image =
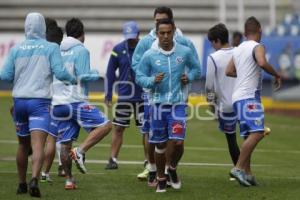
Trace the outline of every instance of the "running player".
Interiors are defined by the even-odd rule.
[[[170,175],[171,186],[175,189],[181,189],[181,182],[177,175],[176,168],[183,154],[183,146],[186,129],[186,97],[182,88],[189,83],[193,81],[200,76],[199,70],[200,66],[199,62],[193,54],[191,49],[174,41],[175,27],[174,20],[164,19],[157,22],[156,27],[157,41],[153,43],[152,48],[147,51],[143,56],[136,72],[136,79],[138,84],[145,88],[149,89],[149,101],[151,105],[150,112],[150,129],[149,142],[155,145],[155,161],[157,169],[157,178],[158,182],[156,192],[166,192],[167,181],[165,174],[166,154],[167,142],[172,143],[169,147],[170,165],[168,171]],[[186,66],[189,70],[186,74]],[[172,178],[176,177],[176,181]]]
[[[227,66],[229,62],[232,57],[233,49],[229,44],[228,40],[229,36],[228,30],[224,24],[218,24],[210,28],[208,32],[208,39],[211,43],[213,47],[216,51],[208,56],[207,61],[206,83],[205,86],[207,97],[208,102],[212,104],[215,108],[215,113],[218,114],[219,127],[222,132],[225,133],[230,154],[233,164],[236,165],[240,153],[236,138],[236,126],[237,120],[236,115],[233,110],[232,101],[232,95],[235,82],[235,78],[230,77],[226,76],[225,71]]]
[[[259,43],[261,39],[262,31],[260,23],[255,17],[251,17],[246,20],[244,28],[245,28],[245,35],[247,40],[242,43],[236,48],[233,51],[233,56],[228,65],[226,71],[227,76],[237,77],[236,80],[232,97],[233,104],[235,113],[237,113],[238,119],[240,126],[240,133],[245,139],[242,145],[240,155],[236,166],[230,171],[230,175],[238,180],[241,185],[246,186],[257,185],[256,180],[252,174],[250,162],[252,153],[259,142],[264,136],[264,115],[263,106],[261,103],[262,75],[262,69],[275,77],[275,90],[279,89],[281,85],[281,77],[272,67],[267,61],[264,46]]]

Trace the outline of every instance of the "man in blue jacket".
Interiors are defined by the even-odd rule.
[[[139,40],[139,31],[137,23],[133,21],[127,21],[123,26],[123,33],[125,40],[116,45],[113,49],[109,61],[106,74],[106,92],[105,101],[108,106],[111,106],[112,96],[112,92],[116,85],[118,89],[118,101],[115,108],[115,114],[113,122],[115,128],[112,134],[111,151],[110,157],[107,165],[106,169],[118,169],[117,159],[123,140],[123,134],[125,130],[130,124],[130,118],[133,113],[134,115],[136,126],[140,128],[142,126],[141,119],[143,115],[143,109],[142,88],[135,83],[135,76],[131,66],[132,55]],[[119,75],[118,80],[116,77],[116,70],[119,70]],[[145,158],[147,153],[145,150]]]
[[[28,162],[28,155],[30,151],[30,145],[32,148],[32,178],[29,184],[29,191],[31,196],[40,197],[41,195],[38,185],[38,179],[43,162],[44,154],[44,148],[47,135],[51,133],[49,124],[51,119],[49,111],[52,95],[50,90],[54,73],[57,79],[74,84],[76,83],[76,79],[67,72],[63,65],[58,44],[47,42],[45,39],[46,27],[44,17],[39,13],[30,13],[26,16],[25,25],[25,32],[26,40],[12,48],[0,74],[0,79],[13,82],[13,90],[12,95],[14,99],[14,108],[13,113],[19,144],[16,158],[19,178],[19,185],[17,190],[17,194],[22,194],[27,193],[26,173]]]
[[[57,80],[53,83],[53,89],[54,93],[52,103],[53,108],[52,113],[52,117],[59,122],[58,123],[52,122],[54,132],[58,131],[60,136],[58,140],[61,144],[61,160],[66,177],[65,190],[71,190],[76,189],[77,185],[71,171],[72,161],[70,157],[75,161],[77,167],[82,173],[86,173],[86,168],[84,164],[85,154],[89,149],[103,139],[108,134],[111,129],[111,123],[97,107],[92,105],[88,101],[88,82],[98,80],[99,78],[99,73],[95,70],[90,70],[90,60],[89,51],[85,48],[83,44],[85,37],[83,23],[77,18],[71,18],[66,24],[66,30],[67,38],[64,39],[61,44],[61,54],[63,59],[64,65],[68,70],[72,74],[78,78],[79,82],[77,86],[67,86]],[[89,133],[86,139],[77,147],[72,149],[72,144],[78,137],[80,127],[84,128]]]
[[[156,192],[166,192],[166,182],[165,171],[167,142],[172,143],[169,150],[170,164],[168,171],[170,175],[171,186],[175,189],[181,189],[181,182],[177,175],[176,169],[177,165],[183,154],[183,146],[186,129],[186,97],[183,90],[184,86],[200,77],[200,64],[198,60],[193,54],[191,49],[174,41],[175,25],[173,20],[168,19],[158,20],[156,27],[156,33],[158,38],[153,44],[150,50],[146,51],[141,60],[136,71],[136,79],[138,84],[149,90],[150,116],[150,127],[149,142],[155,144],[155,159],[157,170],[157,178],[158,182]]]
[[[149,110],[147,90],[146,89],[144,95],[145,99],[144,108],[144,114],[143,125],[142,130],[144,133],[145,144],[147,144],[148,160],[149,162],[147,166],[144,171],[137,176],[139,179],[146,178],[149,172],[148,181],[148,185],[155,188],[156,184],[155,176],[156,178],[156,167],[154,159],[154,144],[148,143],[148,136],[150,131],[149,120]],[[153,43],[156,39],[156,30],[155,28],[150,31],[150,33],[141,39],[138,44],[134,52],[132,60],[132,67],[135,71],[140,62],[143,55],[146,51],[150,49]],[[199,60],[196,50],[193,44],[190,40],[183,36],[181,31],[177,27],[174,34],[175,41],[180,44],[190,48],[194,56]],[[169,19],[173,20],[173,13],[170,7],[161,6],[156,8],[154,12],[154,19],[156,24],[158,20],[165,19]],[[188,85],[183,87],[183,93],[187,101],[188,91]],[[167,165],[169,165],[169,156],[167,156]],[[199,68],[199,74],[201,69]],[[166,175],[167,173],[167,167],[166,169]]]

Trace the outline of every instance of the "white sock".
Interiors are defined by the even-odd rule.
[[[165,168],[165,174],[168,174],[168,170],[169,166],[166,165]]]
[[[117,159],[118,158],[112,157],[112,160],[117,163],[118,162]]]
[[[58,161],[60,166],[62,165],[60,153],[61,151],[61,143],[57,142],[56,145],[56,152],[58,157]]]
[[[157,171],[157,169],[156,164],[153,164],[149,163],[148,166],[148,170],[151,172]]]
[[[82,154],[86,153],[79,147],[77,147],[77,152],[81,154]]]

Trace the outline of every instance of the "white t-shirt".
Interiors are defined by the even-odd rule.
[[[210,91],[214,91],[217,96],[217,105],[220,112],[223,112],[228,113],[233,112],[232,101],[232,95],[235,82],[235,78],[229,77],[225,75],[226,68],[229,62],[232,57],[234,48],[230,47],[231,48],[223,48],[211,54],[210,55],[207,60],[206,85],[205,83],[205,86],[206,90]]]
[[[233,54],[233,59],[236,69],[237,76],[233,93],[232,100],[233,103],[237,101],[246,99],[251,98],[255,98],[256,91],[261,90],[262,86],[262,70],[260,66],[258,66],[255,60],[255,56],[254,51],[256,46],[261,45],[255,41],[249,40],[250,41],[245,41],[238,46],[238,47],[234,49]]]

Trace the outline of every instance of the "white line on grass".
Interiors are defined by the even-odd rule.
[[[266,149],[256,149],[255,152],[270,153],[281,153],[296,154],[300,154],[300,151],[298,150],[284,150]],[[207,147],[201,147],[185,146],[185,150],[202,151],[227,151],[227,149],[225,148]],[[122,145],[122,148],[137,149],[141,149],[143,148],[142,145],[127,145],[126,144]],[[0,140],[0,144],[18,144],[18,141],[14,140]],[[98,144],[94,146],[98,148],[109,148],[110,146],[110,144]],[[74,144],[76,145],[77,143],[75,142]]]
[[[185,166],[210,166],[223,167],[232,166],[232,164],[222,163],[203,163],[185,162],[181,162],[180,165]],[[143,165],[144,162],[140,161],[131,161],[119,160],[118,162],[119,164],[130,165]],[[95,160],[91,159],[89,160],[85,160],[86,163],[97,164],[107,164],[108,161],[106,160]],[[0,157],[0,161],[15,161],[15,157]],[[265,164],[255,164],[252,166],[259,167],[268,167],[273,165]],[[55,162],[58,162],[58,160],[55,160]]]

